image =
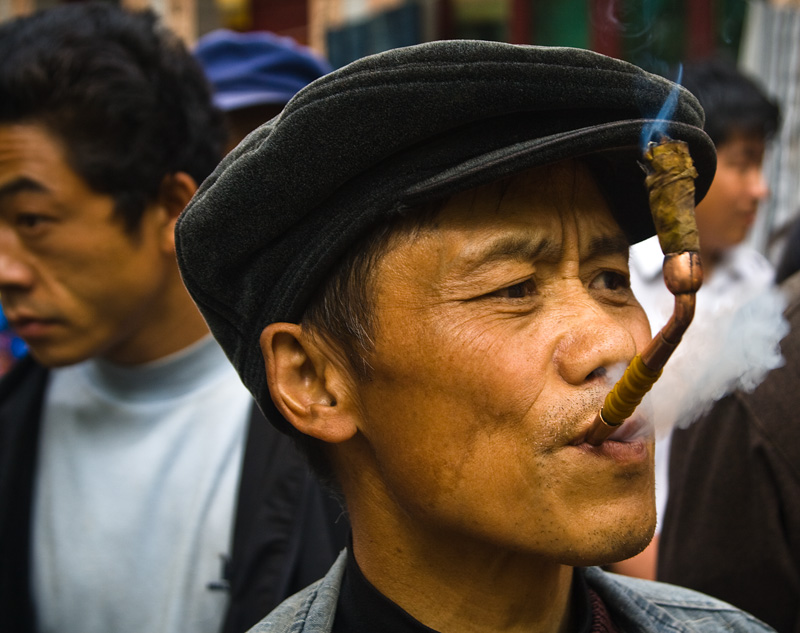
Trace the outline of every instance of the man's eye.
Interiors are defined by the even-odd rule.
[[[16,216],[16,225],[23,228],[35,228],[39,226],[47,220],[46,216],[32,213],[22,213]]]
[[[626,290],[630,288],[630,281],[628,275],[613,271],[603,271],[592,281],[591,286],[594,289],[601,289],[614,291],[621,290]]]
[[[726,161],[726,166],[730,169],[736,171],[741,174],[745,174],[752,170],[761,170],[761,162],[744,157],[739,157],[741,158],[730,159]]]
[[[493,293],[491,295],[503,298],[515,299],[528,297],[536,294],[536,285],[534,279],[529,279],[524,281],[501,289]]]

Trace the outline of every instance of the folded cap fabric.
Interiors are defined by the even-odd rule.
[[[295,40],[269,32],[259,31],[241,33],[220,28],[207,34],[198,40],[194,52],[214,90],[213,98],[216,105],[225,112],[258,105],[284,105],[304,86],[331,70],[330,64],[309,48],[298,44]]]
[[[281,115],[248,136],[205,181],[177,223],[176,234],[179,263],[186,285],[218,340],[271,422],[286,433],[293,430],[272,406],[258,337],[270,322],[299,322],[306,306],[340,257],[375,225],[418,205],[536,166],[574,157],[586,157],[606,194],[615,217],[633,243],[654,234],[639,158],[642,153],[642,129],[651,123],[672,92],[677,91],[677,103],[669,121],[661,121],[661,133],[687,142],[699,173],[696,183],[698,200],[706,193],[717,165],[714,146],[702,129],[703,111],[690,93],[633,65],[581,49],[518,46],[494,42],[460,40],[428,43],[363,58],[312,83],[291,100]]]

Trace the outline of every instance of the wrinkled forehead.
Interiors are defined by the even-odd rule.
[[[582,249],[588,248],[588,242],[597,239],[614,239],[628,243],[591,168],[581,160],[568,160],[527,170],[511,177],[455,194],[444,201],[431,219],[422,219],[419,223],[440,234],[452,237],[455,242],[450,248],[468,248],[469,239],[474,232],[478,243],[482,238],[491,239],[494,234],[517,234],[524,240],[529,234],[531,239],[545,240],[552,246],[561,246],[567,236],[578,238]],[[465,243],[459,247],[457,236]]]
[[[571,160],[522,172],[512,177],[456,194],[446,199],[438,209],[423,212],[417,223],[395,228],[374,269],[379,295],[389,287],[394,301],[402,297],[401,287],[430,286],[433,292],[444,287],[474,283],[496,274],[497,270],[513,265],[557,264],[568,261],[583,263],[610,256],[627,260],[629,244],[625,234],[616,221],[590,169],[580,161]]]

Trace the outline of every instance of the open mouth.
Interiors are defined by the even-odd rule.
[[[647,461],[650,453],[649,446],[654,436],[653,425],[637,416],[626,421],[608,437],[596,446],[586,441],[585,436],[579,440],[573,442],[573,447],[586,454],[597,458],[610,459],[620,464],[640,464]]]
[[[654,430],[653,425],[641,418],[637,417],[626,421],[613,433],[608,437],[606,441],[619,442],[631,442],[651,439],[654,435]]]
[[[616,443],[621,444],[625,443],[646,442],[654,437],[654,428],[652,424],[641,417],[637,416],[627,420],[622,424],[608,437],[598,446],[602,446],[608,443]],[[570,445],[577,446],[590,446],[586,440],[585,434],[572,441]]]

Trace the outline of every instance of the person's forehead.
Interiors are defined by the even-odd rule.
[[[499,180],[452,195],[443,204],[443,213],[478,211],[485,212],[487,208],[493,208],[502,213],[518,212],[526,214],[539,208],[552,208],[557,214],[568,213],[579,205],[594,204],[608,209],[608,204],[597,183],[595,175],[585,163],[578,159],[571,159],[528,169],[507,178]]]
[[[562,163],[532,169],[503,180],[462,192],[447,199],[432,219],[427,221],[421,234],[405,232],[402,239],[395,242],[396,247],[405,247],[408,252],[394,259],[435,256],[441,274],[469,274],[502,261],[558,261],[563,255],[566,241],[574,242],[581,259],[603,254],[626,254],[629,245],[622,230],[612,216],[607,202],[589,169],[579,161],[566,161]]]
[[[443,203],[437,218],[437,226],[469,232],[470,227],[479,230],[519,227],[529,232],[546,233],[560,241],[565,222],[574,222],[579,218],[583,228],[589,232],[609,233],[622,233],[610,210],[608,202],[598,186],[594,175],[582,161],[569,160],[524,171],[512,177],[468,190],[452,196]]]
[[[0,124],[0,193],[4,197],[20,191],[35,191],[41,193],[51,193],[66,181],[77,182],[79,177],[68,163],[65,150],[60,139],[40,125],[26,123]]]
[[[763,153],[766,147],[766,138],[759,132],[750,131],[738,129],[733,129],[726,138],[725,141],[720,143],[717,148],[718,154],[741,152],[752,153]]]

